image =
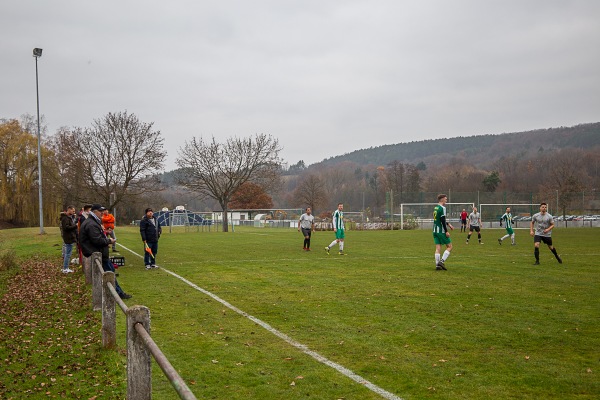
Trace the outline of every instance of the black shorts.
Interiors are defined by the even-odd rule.
[[[462,220],[461,218],[461,223],[462,225],[466,225],[467,221],[466,219]]]
[[[480,231],[480,226],[473,226],[471,225],[469,229],[471,233],[472,232],[475,231],[479,233]]]
[[[534,238],[534,243],[538,243],[541,242],[549,246],[552,246],[552,238],[543,236],[535,235]]]
[[[304,237],[311,237],[311,232],[312,232],[311,228],[301,228],[302,233]]]

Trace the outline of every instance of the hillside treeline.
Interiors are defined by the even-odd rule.
[[[600,188],[600,124],[587,124],[569,128],[560,128],[513,134],[427,141],[362,150],[306,167],[302,161],[286,170],[281,170],[280,185],[270,190],[264,203],[275,209],[312,207],[316,215],[329,216],[339,202],[344,202],[346,211],[364,211],[372,218],[385,217],[388,212],[398,213],[398,204],[410,202],[434,202],[436,194],[442,192],[450,194],[450,202],[476,202],[478,198],[491,202],[547,201],[558,205],[561,214],[578,213],[600,213],[600,200],[596,193]],[[46,225],[56,225],[60,211],[71,203],[77,207],[89,202],[100,202],[112,209],[116,207],[118,224],[128,223],[141,217],[143,209],[148,206],[157,208],[183,206],[190,210],[202,212],[219,211],[221,207],[215,202],[202,198],[176,183],[176,171],[163,172],[162,133],[152,130],[152,125],[140,121],[133,115],[125,112],[108,115],[95,121],[89,128],[61,128],[52,136],[42,135],[43,214]],[[34,226],[39,223],[38,196],[37,138],[34,120],[29,117],[22,120],[0,120],[0,220],[18,226]],[[365,162],[377,150],[385,154],[385,162]],[[246,208],[243,195],[234,202],[238,208]],[[264,194],[258,193],[246,197],[255,200]]]

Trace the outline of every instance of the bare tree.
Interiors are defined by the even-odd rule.
[[[194,138],[179,149],[179,153],[176,163],[181,168],[179,182],[201,196],[209,197],[218,201],[223,210],[223,231],[228,232],[228,205],[234,194],[245,182],[252,182],[258,184],[267,191],[273,189],[279,181],[281,169],[279,155],[281,148],[277,139],[265,134],[258,134],[253,137],[243,138],[228,138],[225,143],[218,143],[213,136],[212,141],[206,141],[202,138]]]
[[[156,174],[162,171],[166,154],[163,149],[164,141],[159,131],[153,130],[153,123],[143,123],[134,114],[130,114],[126,112],[110,113],[100,119],[94,121],[91,128],[81,129],[75,129],[73,135],[75,150],[80,158],[74,165],[81,165],[81,173],[85,177],[83,193],[101,200],[109,209],[118,204],[127,196],[137,196],[157,190],[158,181]]]
[[[299,183],[294,192],[294,199],[296,200],[296,204],[306,207],[311,207],[314,211],[319,207],[326,205],[328,199],[327,198],[324,182],[315,174],[310,174]]]

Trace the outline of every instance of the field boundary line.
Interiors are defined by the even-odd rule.
[[[253,316],[238,308],[211,292],[200,287],[183,277],[161,266],[161,269],[187,284],[191,287],[212,298],[226,307],[259,325],[268,331],[304,353],[310,356],[321,363],[334,369],[343,375],[360,384],[366,387],[375,393],[388,400],[404,400],[390,392],[376,385],[345,367],[337,363],[330,360],[316,352],[310,349],[305,345],[293,339],[284,333],[274,328],[267,323]],[[143,259],[143,256],[120,244],[124,249]]]

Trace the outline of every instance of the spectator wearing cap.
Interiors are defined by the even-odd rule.
[[[114,267],[110,261],[108,246],[114,244],[115,239],[109,238],[105,235],[101,219],[103,210],[104,212],[105,208],[99,204],[93,204],[88,218],[82,224],[80,230],[80,243],[83,255],[88,258],[95,252],[100,252],[102,255],[102,264],[104,271],[115,272]],[[119,296],[123,299],[131,298],[132,296],[124,292],[115,279],[115,288]]]
[[[144,243],[144,261],[146,269],[157,268],[156,261],[156,257],[158,250],[158,241],[161,235],[162,231],[159,221],[154,217],[152,208],[146,208],[144,216],[140,222],[140,231],[142,240]],[[152,253],[152,255],[145,249],[149,248]]]

